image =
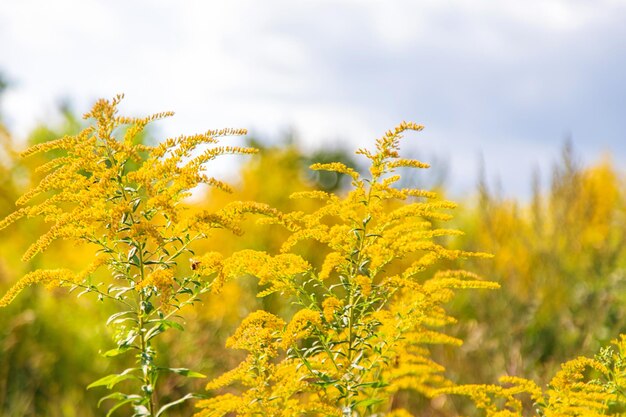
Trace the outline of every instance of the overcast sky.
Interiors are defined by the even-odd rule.
[[[51,120],[59,100],[70,100],[76,110],[83,114],[96,98],[126,93],[123,111],[135,115],[174,109],[176,116],[158,125],[165,136],[224,127],[245,127],[274,139],[291,126],[308,148],[345,144],[350,148],[366,145],[404,119],[427,125],[424,132],[406,139],[406,150],[424,156],[437,155],[449,161],[452,187],[461,192],[474,188],[481,154],[489,177],[499,176],[504,188],[512,194],[527,195],[531,170],[538,165],[546,173],[567,136],[571,136],[580,156],[589,163],[610,150],[617,165],[626,166],[626,0],[454,0],[315,0],[212,1],[116,0],[3,0],[0,4],[0,70],[13,83],[2,103],[4,116],[13,132],[21,137],[39,121]]]

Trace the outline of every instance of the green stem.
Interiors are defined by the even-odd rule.
[[[165,261],[164,260],[165,265],[173,260],[183,252],[191,243],[200,238],[204,236],[201,232],[199,234],[190,239],[179,249]]]
[[[308,360],[304,357],[296,345],[293,348],[293,352],[297,355],[300,360],[305,366],[307,368],[311,375],[317,376],[318,372],[312,367]],[[327,389],[324,385],[323,390],[323,399],[327,401],[328,397]]]
[[[71,285],[76,286],[74,287],[80,288],[94,292],[100,296],[120,303],[131,309],[135,307],[123,299],[112,296],[109,294],[101,291],[98,287],[94,285],[90,285],[79,283],[72,282]]]
[[[139,360],[142,369],[144,386],[142,390],[142,394],[148,401],[150,416],[154,416],[157,409],[156,390],[152,383],[151,377],[154,370],[154,366],[152,354],[149,350],[149,342],[145,337],[147,330],[145,327],[145,319],[150,315],[145,313],[144,307],[146,304],[146,298],[142,289],[139,294],[138,319],[138,324],[140,340],[140,348],[141,348]],[[143,251],[140,247],[138,250],[139,266],[142,282],[145,278],[145,272],[143,256]]]
[[[353,353],[355,349],[354,345],[356,340],[355,329],[355,313],[356,311],[355,304],[360,298],[355,299],[354,286],[354,279],[361,273],[359,269],[363,259],[363,252],[366,246],[368,221],[363,220],[362,225],[361,234],[357,234],[358,238],[357,249],[357,255],[356,259],[353,263],[350,271],[348,291],[349,291],[348,300],[349,309],[348,316],[348,347],[347,358],[350,375],[352,375],[352,369]],[[352,388],[354,380],[350,378],[345,386],[346,390],[346,403],[343,409],[344,416],[352,416],[353,408],[352,403],[354,394]],[[374,177],[371,182],[365,202],[365,206],[367,210],[367,218],[372,217],[369,208],[371,203],[373,186],[377,181],[379,177]]]

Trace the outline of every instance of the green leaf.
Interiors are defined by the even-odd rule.
[[[94,382],[87,386],[87,390],[92,388],[102,386],[106,386],[109,390],[118,383],[135,377],[129,374],[124,375],[120,374],[111,374],[100,379]]]
[[[119,341],[118,343],[120,347],[125,346],[131,346],[134,341],[138,336],[138,335],[135,329],[131,329],[124,338]]]
[[[155,417],[160,417],[164,411],[165,412],[168,409],[176,405],[180,404],[189,399],[196,398],[203,398],[204,396],[190,393],[179,399],[172,402],[166,404],[161,407],[156,414]]]
[[[130,264],[138,267],[140,263],[140,259],[139,258],[136,254],[129,258],[128,263]]]
[[[122,381],[134,378],[139,380],[140,379],[131,373],[140,369],[138,368],[130,368],[125,370],[120,374],[112,374],[99,379],[86,387],[89,389],[100,386],[105,386],[110,390],[113,386]]]
[[[120,392],[116,392],[114,393],[113,393],[103,397],[98,401],[97,406],[99,408],[103,402],[110,399],[117,400],[123,400],[128,398],[128,395]]]
[[[145,336],[145,340],[148,341],[165,331],[165,326],[161,324],[158,324],[153,327],[147,332]]]
[[[78,294],[77,297],[78,298],[92,291],[92,289],[93,288],[89,287],[85,289]]]
[[[133,401],[138,398],[128,398],[118,403],[111,408],[106,415],[106,417],[111,417],[114,412],[115,411],[121,407]],[[135,397],[137,396],[132,396]]]
[[[140,309],[147,315],[148,315],[154,310],[154,306],[153,305],[150,301],[146,300],[147,301],[142,301],[140,304]]]
[[[133,417],[149,417],[150,415],[150,411],[143,405],[138,405],[134,407],[134,412]]]
[[[170,372],[187,377],[192,378],[206,378],[206,376],[200,373],[193,371],[190,370],[186,368],[158,368],[159,373],[160,372]]]
[[[174,321],[168,320],[162,320],[161,323],[167,328],[174,328],[181,331],[184,331],[184,327],[181,324]]]
[[[108,293],[114,293],[116,297],[120,297],[127,292],[132,291],[134,287],[124,286],[110,286],[108,290]]]
[[[184,327],[179,323],[175,321],[163,319],[161,318],[156,318],[158,319],[153,319],[146,322],[146,323],[151,324],[155,324],[155,327],[162,326],[166,329],[170,328],[174,328],[181,331],[184,331]],[[176,316],[174,317],[178,317],[180,316]],[[153,329],[152,327],[151,330]]]
[[[367,387],[374,388],[382,388],[390,385],[388,383],[381,381],[376,381],[374,382],[369,382],[358,384],[354,387],[359,388]]]
[[[356,406],[369,407],[383,402],[383,399],[371,398],[370,399],[366,399],[359,401],[355,403],[355,408]]]
[[[133,246],[129,251],[127,257],[128,260],[130,261],[136,254],[138,249],[137,246]]]
[[[114,314],[109,317],[106,323],[106,325],[110,325],[114,320],[118,319],[118,318],[128,314],[132,314],[135,312],[129,311],[122,311],[124,312],[119,312]]]
[[[129,346],[127,346],[129,345],[123,346],[113,349],[109,350],[103,353],[102,356],[107,357],[114,357],[122,354],[133,348],[133,346]]]

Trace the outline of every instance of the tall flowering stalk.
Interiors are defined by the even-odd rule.
[[[539,417],[585,417],[622,416],[626,415],[626,335],[622,335],[617,339],[612,341],[613,345],[601,349],[599,354],[592,358],[582,356],[564,363],[545,389],[540,388],[534,381],[518,377],[504,376],[500,378],[501,385],[465,385],[445,389],[449,393],[463,395],[469,397],[477,408],[481,410],[486,417],[521,417],[531,415]],[[528,403],[532,403],[535,412],[531,414],[528,410]]]
[[[244,134],[245,130],[227,129],[168,139],[155,147],[137,143],[137,136],[150,122],[173,115],[168,112],[141,118],[118,117],[117,108],[122,96],[110,100],[99,100],[85,117],[94,123],[78,134],[33,146],[24,152],[23,156],[54,150],[60,155],[36,170],[44,175],[41,182],[17,200],[18,209],[0,222],[0,229],[23,217],[41,217],[53,226],[30,246],[23,258],[26,262],[59,238],[96,246],[97,253],[90,266],[80,273],[66,269],[37,270],[24,276],[0,300],[0,306],[6,306],[27,286],[40,283],[52,287],[63,286],[97,295],[100,300],[110,300],[120,307],[106,323],[114,327],[116,346],[104,354],[111,357],[131,353],[136,357],[136,366],[97,380],[90,387],[105,386],[110,389],[125,380],[125,387],[134,387],[130,393],[116,391],[102,399],[115,401],[108,414],[123,406],[131,406],[135,416],[157,417],[171,407],[194,396],[190,394],[169,404],[160,405],[157,388],[158,380],[171,373],[189,377],[203,376],[184,368],[171,368],[160,364],[153,344],[155,338],[169,328],[183,329],[176,315],[182,308],[195,302],[200,295],[221,286],[222,277],[204,275],[204,270],[194,267],[191,246],[195,241],[209,237],[214,229],[225,228],[239,234],[238,222],[244,213],[264,211],[267,207],[252,203],[233,203],[215,212],[193,210],[182,202],[201,183],[227,191],[228,185],[203,173],[205,165],[223,154],[252,154],[255,149],[218,145],[218,137]],[[106,268],[109,274],[97,273]]]
[[[498,288],[497,284],[484,281],[472,273],[456,270],[439,271],[434,267],[441,261],[470,257],[484,257],[489,255],[448,249],[443,245],[447,236],[460,235],[459,231],[434,226],[451,218],[445,211],[456,207],[453,203],[437,199],[434,193],[418,189],[395,187],[401,177],[394,172],[399,168],[427,168],[428,164],[399,157],[399,141],[406,130],[420,131],[423,127],[412,123],[403,123],[377,141],[375,150],[360,149],[356,152],[370,160],[369,175],[364,176],[341,163],[315,164],[311,169],[332,171],[352,177],[352,189],[345,197],[320,191],[297,193],[292,198],[313,198],[321,201],[320,208],[311,213],[296,212],[272,217],[265,221],[282,224],[293,233],[282,247],[283,254],[273,257],[265,254],[254,262],[240,262],[240,269],[259,277],[259,271],[265,271],[260,281],[265,287],[260,296],[276,292],[292,297],[299,307],[289,322],[263,311],[252,313],[226,345],[248,351],[248,356],[240,366],[209,383],[206,389],[213,390],[238,382],[245,388],[241,395],[226,393],[199,402],[197,417],[213,417],[233,414],[241,416],[407,416],[408,412],[395,408],[393,398],[399,390],[410,389],[428,396],[436,395],[439,389],[452,385],[443,375],[444,368],[430,358],[427,346],[433,344],[461,344],[460,340],[448,336],[437,329],[455,320],[446,314],[443,306],[459,288]],[[312,239],[327,248],[324,262],[298,274],[285,274],[282,259],[286,254],[296,258],[299,242]]]

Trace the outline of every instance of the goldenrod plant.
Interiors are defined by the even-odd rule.
[[[545,386],[563,363],[574,357],[592,355],[617,335],[626,331],[626,190],[623,171],[607,157],[584,167],[570,145],[566,145],[554,167],[547,185],[536,176],[532,199],[525,201],[510,196],[504,197],[483,181],[475,208],[468,207],[454,223],[467,234],[456,242],[466,250],[484,250],[495,254],[493,261],[477,263],[472,270],[501,284],[501,291],[479,293],[468,292],[457,298],[450,307],[454,316],[463,318],[451,333],[467,342],[453,365],[461,383],[495,381],[504,372],[511,375],[523,375]]]
[[[110,300],[120,308],[106,323],[114,328],[116,346],[103,354],[108,357],[132,353],[136,359],[136,366],[102,378],[92,383],[89,388],[104,386],[111,389],[124,380],[128,392],[116,391],[102,398],[114,402],[107,415],[124,406],[132,407],[134,416],[161,416],[171,407],[193,397],[191,393],[167,404],[159,404],[158,381],[168,374],[196,377],[204,376],[185,368],[172,368],[160,363],[153,345],[155,337],[171,328],[182,330],[183,326],[177,318],[181,309],[196,302],[202,293],[218,290],[223,281],[202,275],[202,271],[194,266],[192,246],[194,242],[209,237],[214,229],[224,228],[240,234],[238,222],[245,213],[264,211],[267,207],[252,203],[233,203],[216,211],[192,210],[182,202],[201,183],[227,191],[231,190],[228,185],[204,173],[205,165],[223,154],[250,154],[256,152],[252,148],[218,145],[219,137],[245,134],[245,130],[227,129],[168,139],[156,146],[148,146],[134,141],[150,122],[173,115],[168,111],[143,118],[122,117],[116,114],[122,95],[110,100],[98,100],[85,118],[94,122],[78,134],[35,145],[23,152],[23,156],[56,150],[59,155],[37,169],[45,175],[41,181],[17,200],[18,209],[0,222],[0,230],[23,217],[40,217],[53,225],[29,247],[22,259],[28,261],[59,239],[93,246],[95,255],[89,267],[79,272],[64,268],[34,270],[22,278],[0,299],[0,306],[6,306],[27,286],[40,283],[50,287],[69,287],[70,291],[94,294],[100,300]],[[108,270],[104,277],[100,270]]]
[[[228,341],[227,346],[248,351],[246,359],[236,368],[210,382],[206,387],[211,391],[237,383],[244,389],[238,395],[228,391],[199,402],[197,417],[237,416],[294,416],[305,415],[359,417],[388,415],[407,416],[407,410],[395,409],[394,394],[407,389],[428,397],[436,394],[440,388],[452,385],[443,375],[444,367],[430,359],[428,346],[432,344],[461,344],[460,340],[448,336],[439,329],[455,320],[445,312],[444,305],[459,288],[498,288],[497,284],[462,270],[437,270],[438,262],[470,257],[489,257],[483,253],[446,249],[445,242],[448,237],[458,235],[459,231],[436,226],[452,217],[446,211],[455,208],[455,203],[438,199],[435,193],[418,189],[393,187],[401,177],[395,171],[402,168],[427,168],[427,163],[399,157],[399,140],[406,131],[420,131],[422,126],[411,123],[402,123],[377,141],[375,150],[360,149],[356,152],[370,160],[369,175],[365,176],[340,162],[315,164],[310,168],[349,175],[353,188],[344,196],[322,191],[296,192],[291,198],[313,198],[322,202],[312,213],[296,212],[265,218],[264,223],[280,223],[292,232],[277,256],[250,251],[237,265],[240,271],[256,276],[264,287],[259,296],[277,293],[293,299],[297,309],[289,321],[264,311],[253,312]],[[326,247],[324,261],[319,265],[310,265],[298,256],[300,243],[311,239]]]
[[[445,392],[469,396],[473,401],[477,408],[484,411],[486,417],[521,417],[530,414],[525,411],[530,407],[524,406],[529,403],[533,404],[534,411],[533,415],[539,417],[593,417],[626,415],[626,335],[620,335],[619,339],[613,340],[613,345],[601,349],[599,354],[592,358],[582,356],[564,363],[544,391],[533,381],[518,377],[504,376],[500,378],[501,385],[472,385],[458,386],[446,389]]]
[[[34,286],[5,308],[0,308],[0,415],[8,417],[92,417],[103,414],[96,407],[99,393],[95,390],[85,391],[85,386],[102,375],[109,359],[93,353],[110,342],[105,330],[98,327],[114,309],[112,305],[91,302],[86,297],[78,299],[62,290],[48,291]],[[43,234],[48,228],[40,219],[27,222],[19,222],[0,232],[0,296],[24,274],[37,268],[56,268],[60,263],[69,269],[82,270],[93,253],[87,248],[80,248],[69,242],[59,242],[43,254],[25,263],[20,258],[35,236]],[[54,152],[25,159],[20,158],[18,149],[24,149],[24,142],[0,128],[0,219],[15,210],[15,201],[33,183],[38,182],[38,174],[34,173],[35,168],[48,161]],[[68,134],[76,134],[81,129],[73,122],[78,119],[67,109],[54,124],[41,124],[24,139],[29,144],[41,143]]]
[[[577,167],[567,147],[548,193],[536,192],[530,205],[498,198],[483,187],[480,209],[459,222],[469,237],[448,225],[455,205],[430,191],[410,187],[408,179],[428,164],[399,156],[401,136],[422,126],[404,122],[377,141],[375,148],[356,151],[369,163],[369,171],[354,168],[350,158],[337,154],[342,163],[323,158],[312,166],[314,173],[329,173],[330,182],[302,174],[300,166],[306,158],[293,146],[266,149],[241,169],[239,192],[229,194],[229,185],[207,174],[208,164],[226,154],[252,154],[255,146],[222,146],[220,137],[244,134],[243,130],[230,129],[168,139],[157,145],[146,141],[145,133],[153,121],[172,115],[166,112],[144,118],[121,117],[116,113],[122,97],[97,102],[83,124],[70,117],[69,135],[49,141],[50,130],[41,130],[19,164],[13,161],[16,144],[0,126],[0,229],[4,229],[0,246],[0,306],[0,370],[0,414],[10,416],[141,416],[192,415],[192,398],[198,398],[196,417],[267,416],[407,417],[414,415],[514,417],[626,416],[626,336],[622,336],[592,359],[589,355],[614,334],[623,333],[624,209],[623,178],[609,162],[586,168]],[[496,254],[495,262],[477,262],[478,274],[465,271],[464,259],[489,257],[480,248]],[[106,318],[116,342],[95,359],[91,353],[104,343]],[[190,393],[199,382],[184,377],[203,377],[198,371],[212,374],[203,395]],[[186,199],[200,183],[208,185],[210,192]],[[457,290],[498,288],[498,284],[481,279],[482,274],[505,287],[495,292]],[[102,387],[109,388],[100,402],[106,412],[95,410]],[[558,373],[553,367],[567,356],[579,358],[564,363]],[[245,213],[264,214],[256,225]],[[115,369],[128,369],[108,375],[107,364]],[[53,292],[29,287],[41,283]],[[476,382],[497,381],[501,384],[481,385]],[[77,300],[66,292],[87,296]],[[104,303],[89,303],[91,295]],[[87,393],[81,388],[93,380]]]

